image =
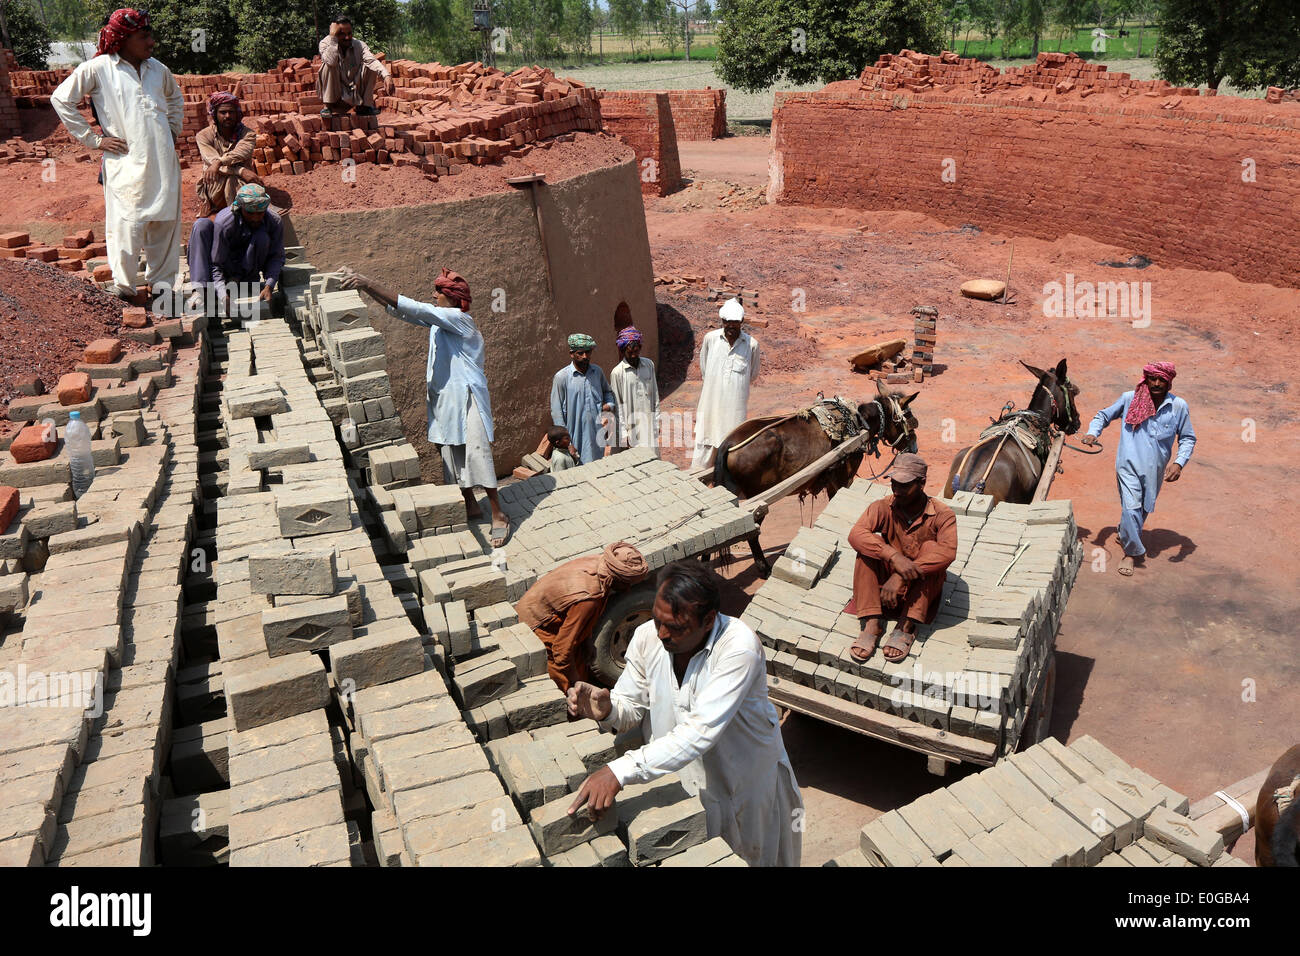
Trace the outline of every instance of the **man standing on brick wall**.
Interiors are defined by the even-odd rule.
[[[581,461],[590,462],[608,453],[611,437],[606,414],[614,412],[616,399],[603,370],[589,361],[596,339],[584,333],[574,333],[567,340],[571,362],[554,375],[550,399],[552,424],[567,428]]]
[[[621,360],[611,372],[610,383],[616,399],[620,447],[647,447],[658,452],[658,424],[659,398],[655,366],[651,360],[641,357],[642,335],[635,327],[629,326],[618,333],[616,341]]]
[[[359,273],[346,275],[341,288],[362,290],[387,306],[389,314],[400,320],[429,329],[426,399],[429,441],[441,451],[445,483],[461,488],[469,518],[481,518],[481,510],[473,494],[476,486],[485,489],[492,515],[491,542],[494,549],[504,546],[509,534],[509,520],[499,506],[496,471],[491,446],[495,433],[485,369],[485,341],[473,318],[466,311],[472,300],[466,279],[444,267],[435,282],[437,306],[394,294]]]
[[[52,93],[51,103],[69,133],[86,147],[104,150],[105,236],[116,295],[134,299],[138,259],[143,251],[147,267],[145,279],[156,297],[172,293],[179,267],[181,204],[180,166],[175,147],[183,125],[183,96],[170,70],[151,56],[154,44],[147,13],[125,7],[114,12],[100,34],[96,56],[78,66]],[[89,96],[106,135],[95,134],[77,109],[77,104]]]
[[[229,295],[233,285],[261,284],[259,298],[265,302],[270,300],[277,286],[285,260],[282,220],[270,208],[270,198],[263,185],[248,183],[240,187],[232,203],[217,214],[214,220],[198,217],[191,233],[188,255],[192,281],[205,288],[215,287],[219,314],[226,314]],[[240,290],[236,294],[242,298],[248,293]],[[201,289],[194,296],[201,297]]]
[[[628,752],[586,778],[569,810],[572,815],[585,804],[596,814],[609,810],[621,788],[677,772],[689,793],[696,794],[705,808],[708,838],[720,836],[751,866],[799,866],[804,815],[801,796],[784,744],[776,711],[768,696],[764,649],[753,631],[742,620],[719,614],[720,592],[717,576],[698,560],[672,562],[661,571],[651,620],[636,629],[626,653],[626,666],[612,692],[581,681],[568,690],[568,713],[601,722],[602,729],[621,731],[637,726],[647,727],[647,745]]]
[[[710,464],[716,449],[731,431],[746,420],[750,386],[759,373],[759,345],[753,337],[742,329],[744,310],[738,299],[732,298],[723,304],[719,312],[724,328],[707,333],[701,346],[699,361],[703,379],[695,426],[695,449],[691,467],[698,468]]]
[[[647,577],[649,570],[642,554],[629,543],[618,542],[606,547],[602,554],[578,558],[565,563],[544,575],[527,591],[516,607],[519,619],[533,630],[546,647],[548,673],[562,692],[588,677],[588,646],[595,627],[613,592],[633,587]]]
[[[1096,413],[1082,444],[1095,445],[1101,433],[1113,420],[1122,416],[1121,434],[1116,457],[1117,482],[1122,510],[1118,528],[1118,538],[1125,553],[1116,570],[1123,576],[1132,576],[1135,567],[1143,565],[1146,551],[1140,536],[1144,523],[1154,506],[1163,482],[1176,482],[1190,459],[1197,440],[1186,401],[1169,393],[1176,373],[1174,363],[1158,362],[1143,366],[1143,379],[1133,391],[1123,393],[1115,404]],[[1175,436],[1178,440],[1179,452],[1176,461],[1170,462]]]
[[[375,107],[375,88],[378,78],[382,77],[386,94],[391,94],[393,90],[391,75],[383,63],[372,53],[364,42],[353,38],[351,20],[346,16],[339,15],[331,22],[329,35],[321,39],[318,47],[322,62],[318,76],[318,94],[326,105],[320,112],[324,117],[347,112],[349,107],[354,107],[359,116],[375,116],[381,111]]]

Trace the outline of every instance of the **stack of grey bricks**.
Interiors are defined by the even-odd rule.
[[[768,648],[768,671],[777,678],[962,737],[992,744],[996,754],[1016,749],[1032,693],[1049,662],[1059,624],[1083,554],[1068,500],[1027,505],[1001,504],[993,509],[991,497],[959,493],[949,504],[957,515],[958,556],[947,572],[939,612],[932,625],[922,626],[907,658],[890,664],[879,651],[866,663],[858,663],[848,653],[860,625],[850,605],[855,555],[847,540],[850,529],[872,501],[890,494],[886,486],[858,481],[837,493],[811,529],[801,530],[742,616]]]
[[[1052,738],[1010,756],[991,767],[880,816],[861,829],[859,847],[826,864],[834,866],[1099,866],[1131,867],[1247,866],[1225,852],[1221,834],[1188,816],[1189,800],[1126,762],[1088,735],[1066,746]]]
[[[92,486],[78,501],[72,499],[66,453],[40,463],[0,465],[0,482],[21,488],[22,511],[0,545],[5,567],[0,587],[13,598],[13,615],[0,637],[0,671],[25,680],[18,697],[0,704],[0,865],[153,865],[159,811],[168,787],[164,771],[171,727],[172,684],[179,655],[181,584],[199,492],[198,456],[194,441],[197,398],[206,363],[204,320],[162,321],[137,338],[148,345],[167,338],[138,369],[125,366],[102,378],[97,367],[86,367],[96,388],[81,410],[92,431],[97,470]],[[66,425],[67,410],[45,409],[44,415]]]

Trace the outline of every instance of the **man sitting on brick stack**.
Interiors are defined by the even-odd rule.
[[[204,288],[215,288],[218,312],[224,315],[229,305],[228,298],[235,285],[260,285],[259,300],[269,301],[276,289],[285,259],[283,226],[279,216],[269,209],[270,198],[263,185],[248,183],[239,188],[231,205],[223,209],[211,221],[203,217],[197,219],[192,230],[188,252],[192,281]],[[248,292],[239,292],[239,297],[245,297]]]
[[[203,173],[196,184],[200,217],[210,218],[234,202],[240,186],[244,184],[263,184],[251,166],[256,137],[255,131],[243,124],[240,102],[232,92],[218,91],[209,96],[207,107],[211,123],[196,135],[196,143],[204,165]]]
[[[469,518],[481,518],[481,509],[474,497],[474,488],[484,487],[492,513],[491,545],[500,549],[509,537],[509,520],[499,506],[496,471],[491,446],[495,434],[486,375],[484,338],[467,309],[472,301],[467,280],[444,267],[434,283],[438,304],[433,305],[398,295],[378,286],[364,275],[352,273],[343,278],[342,288],[363,291],[386,305],[391,315],[407,323],[429,329],[426,402],[429,440],[441,453],[445,483],[460,486]]]
[[[350,107],[354,107],[358,116],[375,116],[381,111],[375,107],[375,88],[378,77],[383,78],[385,92],[391,95],[393,88],[391,76],[384,64],[372,53],[364,42],[353,38],[351,20],[346,16],[339,15],[331,22],[329,35],[320,40],[318,49],[322,60],[318,76],[318,94],[326,105],[320,112],[323,117],[346,113]]]
[[[647,745],[628,752],[586,778],[568,811],[572,815],[585,805],[596,815],[607,811],[625,785],[645,783],[676,771],[688,792],[698,795],[705,808],[708,838],[720,837],[751,866],[799,866],[803,825],[802,799],[784,744],[775,708],[769,698],[763,646],[745,622],[719,613],[721,595],[717,576],[698,560],[672,562],[660,572],[651,620],[636,629],[626,653],[626,666],[612,692],[581,681],[567,691],[570,716],[596,719],[605,730],[623,731],[639,725],[647,729]]]
[[[631,588],[648,576],[649,569],[641,553],[625,541],[606,546],[602,554],[578,558],[565,563],[544,575],[527,591],[516,607],[520,620],[529,626],[546,647],[548,673],[563,693],[576,683],[588,679],[588,646],[596,624],[614,591]]]
[[[854,568],[852,608],[860,622],[861,632],[849,650],[855,661],[864,662],[872,656],[883,633],[886,613],[899,619],[882,652],[888,662],[900,661],[908,655],[920,623],[931,623],[937,615],[946,572],[957,556],[957,527],[954,513],[947,505],[925,493],[927,464],[918,454],[898,454],[891,475],[892,495],[872,502],[850,531],[848,543],[858,553]]]

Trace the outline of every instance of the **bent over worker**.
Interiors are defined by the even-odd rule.
[[[129,8],[116,9],[100,34],[96,56],[76,67],[51,95],[50,103],[73,138],[89,148],[104,151],[105,236],[115,293],[126,300],[135,297],[138,260],[142,252],[146,261],[145,281],[156,295],[170,294],[175,287],[179,266],[181,215],[181,178],[176,143],[183,129],[184,98],[170,70],[151,56],[155,44],[147,13]],[[105,136],[94,133],[76,106],[89,96]]]
[[[850,531],[848,542],[857,553],[854,569],[852,607],[862,630],[849,651],[859,663],[870,659],[884,630],[887,610],[899,620],[881,652],[889,662],[901,661],[908,655],[920,623],[931,623],[937,615],[946,572],[957,556],[957,527],[954,513],[946,504],[924,493],[928,467],[919,455],[905,453],[897,455],[891,477],[892,495],[872,502]]]
[[[628,752],[586,778],[568,811],[572,815],[585,805],[596,815],[608,810],[623,787],[677,772],[686,790],[698,796],[705,809],[708,837],[719,836],[751,866],[796,866],[800,863],[803,822],[802,800],[783,741],[775,707],[769,699],[763,647],[752,630],[739,619],[719,614],[720,592],[717,576],[699,561],[687,560],[670,563],[660,573],[651,620],[636,629],[626,654],[626,667],[612,692],[581,681],[568,690],[568,713],[600,721],[602,729],[621,731],[639,725],[647,728],[648,744]]]
[[[549,674],[561,691],[567,692],[570,686],[588,678],[588,642],[612,592],[633,587],[648,575],[648,566],[638,550],[625,541],[606,546],[602,554],[574,559],[543,575],[525,594],[517,606],[518,617],[533,630],[546,646]]]

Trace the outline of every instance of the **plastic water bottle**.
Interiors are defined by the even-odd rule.
[[[74,496],[79,499],[89,488],[93,481],[95,472],[91,446],[91,435],[89,427],[81,420],[80,411],[71,411],[69,422],[65,430],[65,444],[69,459]]]

